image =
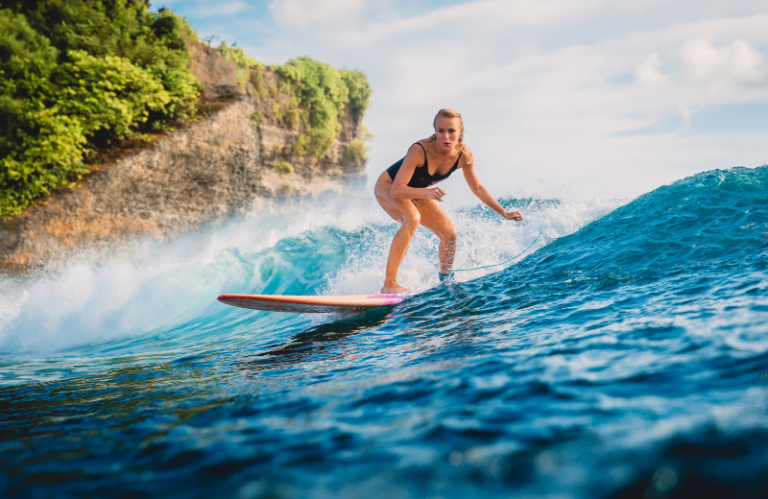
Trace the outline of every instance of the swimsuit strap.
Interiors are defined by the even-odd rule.
[[[446,178],[452,174],[457,168],[460,160],[463,153],[463,147],[461,152],[460,150],[460,154],[456,161],[451,170],[444,175],[440,177],[439,178],[439,180],[445,179]],[[438,177],[434,176],[431,177],[434,178],[438,178]]]
[[[455,171],[457,168],[460,160],[463,154],[463,145],[458,158],[451,171]]]
[[[413,143],[422,147],[424,153],[425,161],[423,166],[426,166],[428,161],[427,159],[427,155],[425,147],[419,142],[415,142],[417,143]]]

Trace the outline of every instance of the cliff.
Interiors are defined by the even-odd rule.
[[[24,210],[20,216],[0,218],[0,268],[10,271],[22,270],[52,262],[69,253],[96,247],[109,247],[124,240],[140,237],[167,238],[205,223],[216,223],[234,211],[247,210],[260,199],[277,196],[313,193],[337,186],[346,178],[360,176],[364,171],[364,161],[345,158],[345,148],[362,137],[361,117],[350,106],[339,119],[341,130],[327,155],[321,158],[296,155],[292,146],[301,133],[301,123],[288,124],[280,115],[280,106],[290,98],[278,92],[267,94],[249,81],[238,81],[238,66],[223,57],[220,51],[193,41],[190,46],[193,73],[204,85],[201,109],[209,115],[192,124],[159,136],[153,146],[109,163],[92,166],[92,173],[79,182]],[[265,88],[276,88],[282,78],[268,69],[262,71]]]

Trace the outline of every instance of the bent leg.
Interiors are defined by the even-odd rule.
[[[394,219],[402,223],[392,242],[387,263],[385,280],[381,294],[406,292],[408,290],[397,283],[397,276],[400,265],[407,251],[410,241],[418,228],[421,216],[411,200],[407,199],[399,199],[391,197],[391,180],[382,176],[387,175],[385,171],[377,182],[374,192],[379,203],[386,212]]]
[[[440,265],[440,273],[446,275],[452,274],[453,266],[457,243],[457,231],[443,208],[435,200],[418,200],[413,202],[421,216],[421,225],[431,230],[440,240],[438,254]]]

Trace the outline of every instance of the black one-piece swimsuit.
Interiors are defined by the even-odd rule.
[[[423,144],[416,142],[424,151],[425,160],[423,165],[416,168],[412,177],[407,186],[415,188],[425,188],[437,182],[448,178],[457,168],[461,157],[464,151],[462,151],[456,161],[451,170],[444,175],[430,175],[428,169],[428,164],[426,151]],[[405,158],[403,158],[388,168],[387,171],[393,182]]]

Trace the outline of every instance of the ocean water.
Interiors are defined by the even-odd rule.
[[[537,242],[513,265],[459,274],[457,283],[437,285],[436,239],[423,229],[417,234],[401,271],[401,282],[421,294],[398,306],[352,316],[277,314],[228,307],[215,301],[220,293],[343,294],[376,292],[381,284],[388,247],[396,228],[370,197],[331,193],[320,198],[287,201],[166,242],[135,241],[108,259],[84,254],[57,268],[28,277],[0,277],[0,497],[462,498],[529,497],[576,498],[767,497],[768,485],[768,168],[705,172],[630,200],[588,201],[524,198],[502,200],[527,215],[524,223],[505,222],[485,208],[469,205],[448,207],[460,235],[457,269],[503,262]]]

